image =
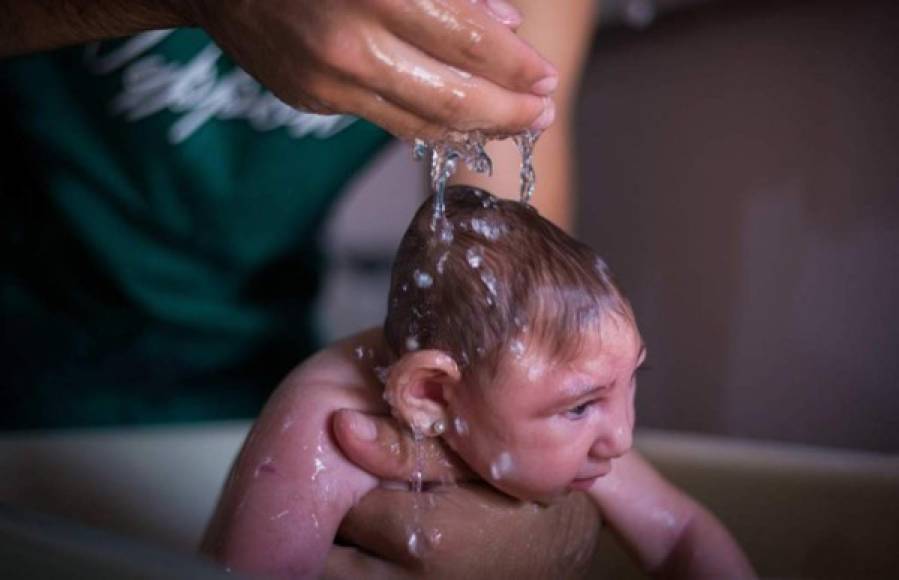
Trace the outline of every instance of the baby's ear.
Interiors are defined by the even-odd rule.
[[[448,419],[447,405],[445,394],[447,387],[451,387],[460,381],[461,376],[458,366],[451,356],[441,350],[429,349],[407,353],[396,362],[391,369],[386,387],[385,398],[391,406],[394,415],[401,421],[407,424],[418,434],[429,436],[439,436],[446,427]]]

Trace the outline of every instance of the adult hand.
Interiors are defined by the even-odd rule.
[[[314,112],[358,114],[403,138],[437,138],[450,130],[465,131],[477,129],[490,133],[515,133],[527,128],[544,129],[554,120],[554,105],[548,97],[558,83],[557,70],[513,32],[522,19],[516,9],[502,0],[268,0],[264,2],[190,0],[187,17],[207,31],[236,62],[289,105]]]
[[[583,493],[572,494],[546,507],[514,500],[481,483],[470,482],[455,486],[440,486],[418,498],[408,492],[379,489],[370,493],[345,517],[339,532],[340,539],[360,548],[335,546],[329,554],[325,577],[330,579],[369,578],[504,578],[535,579],[584,577],[596,546],[600,520],[595,506]],[[438,445],[430,445],[420,462],[416,463],[412,440],[388,417],[373,417],[350,411],[340,411],[334,419],[335,437],[348,457],[362,467],[385,479],[407,480],[418,463],[423,469],[425,480],[470,479],[474,476]],[[439,531],[440,541],[429,543],[420,558],[411,556],[408,545],[410,524],[417,520],[427,536]]]

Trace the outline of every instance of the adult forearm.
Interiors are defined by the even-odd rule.
[[[186,7],[189,3],[176,0],[0,0],[0,57],[4,57],[40,51],[97,40],[124,36],[146,30],[186,26],[191,24]]]

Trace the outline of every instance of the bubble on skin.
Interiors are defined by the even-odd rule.
[[[469,248],[466,252],[466,259],[471,268],[476,269],[482,265],[483,261],[483,257],[480,251],[480,247],[474,246]]]
[[[275,521],[273,520],[278,520],[282,518],[290,513],[290,510],[283,510],[283,511],[271,517],[270,520]]]
[[[413,274],[414,279],[417,287],[423,289],[430,288],[433,284],[433,279],[431,275],[426,272],[416,269]]]
[[[469,430],[468,425],[464,418],[460,416],[456,416],[453,422],[456,433],[462,436],[468,435]]]
[[[500,480],[512,472],[514,465],[513,459],[509,453],[504,451],[500,453],[496,460],[491,463],[490,467],[491,477],[495,480]]]
[[[449,255],[448,251],[442,254],[438,260],[436,265],[436,269],[439,275],[443,275],[446,261]]]
[[[418,339],[416,336],[412,335],[412,336],[407,337],[405,344],[407,351],[417,351],[420,347]]]

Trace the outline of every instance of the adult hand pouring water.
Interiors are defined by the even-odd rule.
[[[0,56],[35,51],[157,28],[200,26],[243,68],[290,106],[319,113],[347,113],[363,117],[399,136],[437,138],[449,129],[463,131],[478,129],[495,133],[513,133],[528,129],[546,129],[554,119],[554,105],[548,97],[558,85],[558,70],[513,32],[522,22],[521,12],[503,0],[332,0],[325,2],[306,0],[270,0],[263,2],[147,0],[85,2],[77,0],[35,3],[2,1]]]

